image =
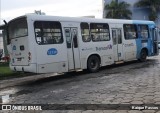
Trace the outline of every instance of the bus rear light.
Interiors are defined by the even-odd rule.
[[[30,62],[31,58],[31,54],[32,53],[28,52],[28,59]]]

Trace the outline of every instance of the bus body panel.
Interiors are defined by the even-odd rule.
[[[36,47],[37,43],[36,42],[34,30],[34,20],[33,20],[29,18],[27,18],[28,26],[28,35],[29,39],[28,37],[28,42],[32,42],[27,44],[29,45],[29,51],[31,54],[31,59],[30,63],[33,64],[37,64],[37,58],[36,51],[37,53]]]
[[[114,57],[114,61],[120,61],[124,60],[125,61],[129,61],[135,59],[136,59],[136,48],[137,48],[136,44],[135,39],[126,40],[124,36],[123,24],[108,24],[110,25],[111,33],[110,32],[113,42],[113,49]],[[117,42],[119,43],[114,42],[114,31],[115,33],[119,32],[118,36],[122,38],[117,38]],[[114,44],[115,43],[117,44]]]
[[[98,55],[100,58],[101,62],[101,66],[105,66],[108,65],[113,64],[114,61],[113,56],[113,48],[111,44],[113,43],[110,41],[105,41],[100,43],[98,42],[84,43],[80,43],[82,44],[80,49],[81,51],[81,59],[82,67],[83,69],[87,69],[87,62],[88,58],[92,55]],[[93,44],[96,43],[98,44]]]
[[[129,61],[137,58],[136,54],[137,56],[137,45],[135,40],[134,39],[132,40],[125,40],[123,45],[124,47],[124,49],[125,61]]]
[[[10,65],[10,69],[13,71],[27,72],[38,73],[37,70],[37,64],[31,64],[31,63],[27,66],[19,66],[15,65],[17,66]]]
[[[44,47],[42,46],[36,45],[36,52],[37,64],[38,68],[37,66],[38,70],[37,68],[38,73],[54,72],[62,72],[60,71],[66,72],[67,70],[67,58],[66,60],[67,56],[65,55],[61,55],[65,53],[66,54],[67,54],[65,50],[65,47],[62,45],[64,44],[60,45],[59,45],[52,47],[52,45]],[[53,50],[57,51],[57,54],[55,55],[48,55],[47,52],[51,50],[51,51]]]
[[[132,22],[130,23],[126,23],[122,24],[122,26],[123,30],[122,28],[123,34],[122,32],[123,38],[123,48],[125,59],[124,57],[125,61],[130,61],[136,59],[137,57],[136,58],[137,52],[137,45],[135,39],[127,39],[124,34],[126,31],[124,29],[124,25],[127,24],[134,24]]]
[[[22,37],[20,38],[16,38],[11,40],[12,55],[11,60],[12,60],[12,64],[13,66],[17,65],[21,66],[19,65],[29,65],[28,56],[28,51],[29,53],[28,48],[28,37]]]
[[[113,54],[114,56],[113,52],[112,39],[110,36],[110,40],[106,41],[94,41],[92,40],[88,42],[84,42],[82,39],[82,37],[81,35],[79,39],[80,45],[80,56],[82,67],[82,69],[87,69],[87,62],[90,56],[95,55],[99,56],[100,60],[100,66],[104,66],[109,65],[114,63]],[[89,23],[87,24],[93,23],[97,23],[95,24],[101,23],[99,24],[103,23],[100,21],[98,22],[92,21],[88,22],[85,23]],[[80,22],[79,25],[80,27]],[[82,21],[84,22],[86,21]],[[108,24],[107,22],[106,24]],[[81,31],[80,32],[81,34]]]
[[[52,62],[54,63],[50,62],[52,63],[37,64],[37,72],[40,73],[58,73],[67,72],[67,67],[66,69],[67,65],[65,64],[68,64],[64,61],[60,61],[62,62]]]
[[[35,48],[37,67],[37,72],[40,73],[49,73],[53,72],[57,73],[66,72],[68,71],[68,69],[67,54],[65,41],[65,37],[63,35],[63,42],[59,44],[53,44],[39,45],[36,41],[36,39],[34,39],[35,45],[34,44]],[[44,20],[35,20],[38,21],[46,21]]]

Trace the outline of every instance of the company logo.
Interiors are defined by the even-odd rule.
[[[53,48],[52,48],[47,51],[47,55],[56,55],[58,53],[57,49]]]
[[[96,47],[96,51],[106,50],[111,49],[112,49],[112,45],[111,44],[105,47]]]
[[[5,110],[3,111],[11,110],[15,111],[13,110],[18,111],[32,110],[42,110],[42,106],[36,105],[2,105],[2,109],[1,107],[0,110]]]
[[[2,105],[2,110],[11,110],[11,105]]]
[[[12,50],[16,50],[16,46],[14,45],[12,48]]]
[[[94,50],[91,48],[83,48],[82,51],[90,50]]]
[[[125,47],[131,47],[135,45],[132,43],[128,44],[125,44]]]

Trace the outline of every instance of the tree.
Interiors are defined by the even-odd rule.
[[[145,7],[150,9],[150,12],[148,16],[149,20],[155,21],[156,20],[158,16],[156,15],[158,15],[157,12],[160,8],[160,0],[139,0],[136,4],[135,2],[135,7]]]
[[[125,2],[124,1],[119,3],[115,1],[110,2],[112,3],[106,5],[104,9],[106,12],[106,17],[104,18],[108,18],[123,19],[131,19],[132,12],[128,9],[130,5],[131,4],[129,4]]]

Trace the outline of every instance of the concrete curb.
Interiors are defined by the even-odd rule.
[[[0,89],[4,89],[4,88],[13,86],[22,84],[26,83],[30,81],[35,81],[39,79],[53,76],[56,76],[56,74],[52,74],[54,73],[50,74],[45,74],[33,75],[29,76],[21,77],[10,79],[4,80],[0,80]]]

